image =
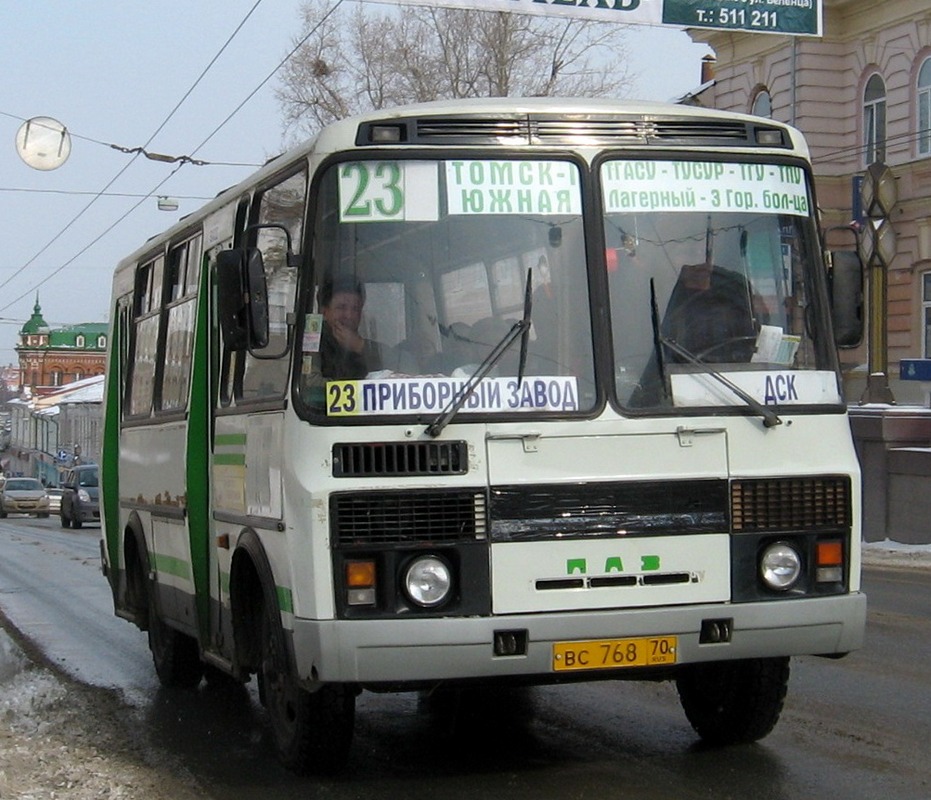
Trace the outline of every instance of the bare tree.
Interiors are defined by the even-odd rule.
[[[297,135],[312,134],[329,122],[354,113],[412,102],[483,96],[621,96],[630,80],[625,39],[628,26],[611,23],[573,21],[508,13],[407,6],[387,10],[357,3],[351,10],[340,8],[341,0],[308,0],[301,8],[303,27],[300,46],[284,68],[276,95],[283,112],[286,129]]]

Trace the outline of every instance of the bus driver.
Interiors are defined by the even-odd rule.
[[[361,336],[359,332],[365,298],[362,284],[347,275],[328,280],[322,285],[320,298],[322,315],[324,320],[320,344],[321,374],[328,379],[357,379],[365,377],[369,373],[382,369],[382,360],[379,345]]]

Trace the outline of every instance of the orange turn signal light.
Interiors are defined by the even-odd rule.
[[[375,561],[351,561],[346,563],[346,582],[348,587],[355,588],[365,588],[375,586],[376,570]]]
[[[819,541],[816,546],[817,550],[816,554],[817,566],[835,566],[843,564],[843,549],[841,541],[837,540],[831,540],[827,541]]]

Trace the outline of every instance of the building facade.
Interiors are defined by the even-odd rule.
[[[108,328],[107,323],[81,323],[52,329],[45,321],[37,298],[32,315],[19,332],[19,341],[15,348],[19,359],[21,391],[28,389],[33,394],[44,394],[66,384],[103,374],[105,369]]]
[[[102,401],[104,377],[100,375],[74,382],[39,396],[10,400],[1,414],[9,428],[4,437],[0,437],[0,469],[8,476],[22,475],[39,478],[47,485],[57,487],[61,470],[82,463],[98,463],[102,453]]]
[[[824,26],[823,37],[792,37],[730,31],[689,30],[692,40],[710,45],[716,58],[714,79],[688,99],[708,107],[764,115],[800,128],[809,142],[816,176],[816,190],[824,229],[835,228],[827,244],[836,249],[855,249],[855,238],[843,228],[861,217],[859,184],[868,166],[877,160],[887,164],[895,178],[898,199],[890,217],[895,236],[895,252],[886,269],[886,357],[889,386],[897,402],[927,402],[927,388],[912,381],[898,381],[901,359],[931,358],[931,4],[926,0],[823,0]],[[840,350],[850,400],[857,400],[866,389],[869,336],[861,346]]]

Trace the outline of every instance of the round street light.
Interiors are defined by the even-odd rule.
[[[15,141],[18,154],[27,165],[35,169],[46,171],[53,170],[65,163],[71,153],[71,137],[64,125],[51,117],[35,117],[24,122],[17,132]]]

